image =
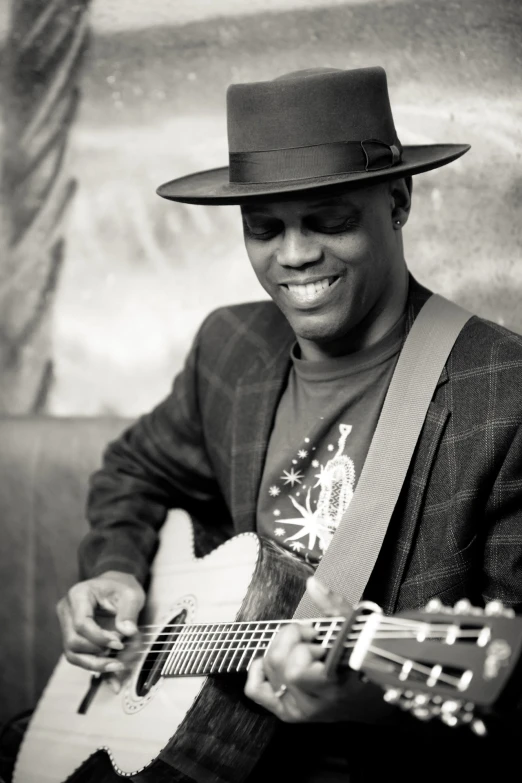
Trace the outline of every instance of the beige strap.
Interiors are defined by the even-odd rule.
[[[354,495],[315,573],[325,585],[348,600],[353,605],[359,602],[376,562],[390,520],[398,498],[438,380],[459,333],[472,314],[435,293],[427,300],[414,322],[401,351]],[[316,617],[320,614],[306,592],[293,615],[297,618]]]

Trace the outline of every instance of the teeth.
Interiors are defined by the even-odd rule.
[[[292,284],[288,284],[288,288],[291,293],[302,299],[310,300],[313,299],[324,290],[329,287],[330,283],[328,278],[323,279],[315,282],[302,285]]]

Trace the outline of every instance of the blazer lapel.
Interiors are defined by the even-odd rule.
[[[257,357],[248,373],[241,378],[236,388],[232,422],[231,509],[236,532],[254,531],[256,527],[256,516],[257,498],[270,435],[277,407],[286,383],[291,364],[290,357],[290,348],[295,339],[292,333],[283,339],[275,356],[268,363]]]

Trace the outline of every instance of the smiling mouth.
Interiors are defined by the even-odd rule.
[[[291,283],[283,284],[283,286],[289,293],[291,298],[299,304],[312,304],[325,297],[325,293],[340,279],[336,276],[328,277],[308,283],[302,284],[295,284]]]

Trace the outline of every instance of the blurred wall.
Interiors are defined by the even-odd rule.
[[[357,0],[330,2],[326,0],[184,0],[138,3],[133,0],[94,0],[93,37],[84,81],[82,106],[72,140],[69,165],[80,182],[68,227],[68,253],[57,297],[55,320],[56,378],[50,408],[55,415],[111,413],[138,415],[166,394],[199,322],[215,306],[263,297],[243,249],[237,207],[191,207],[164,201],[153,192],[161,182],[192,171],[226,164],[225,89],[230,82],[268,79],[286,71],[318,65],[353,67],[382,64],[387,70],[396,123],[402,143],[470,142],[473,150],[457,163],[414,179],[414,210],[404,234],[408,261],[416,278],[479,313],[522,332],[521,215],[522,85],[521,6],[519,0]]]

